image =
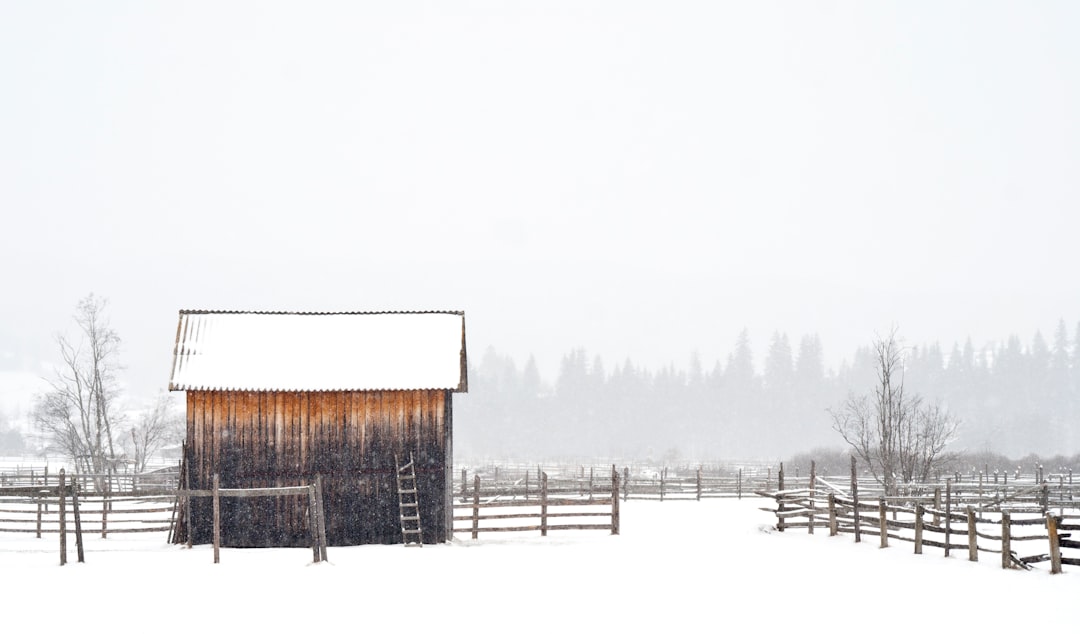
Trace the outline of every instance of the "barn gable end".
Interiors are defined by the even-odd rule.
[[[224,489],[306,485],[321,475],[329,545],[401,543],[394,470],[395,457],[416,459],[424,541],[431,544],[452,538],[452,393],[467,390],[464,315],[459,312],[394,313],[257,313],[181,311],[170,388],[187,391],[187,437],[185,457],[189,489],[209,489],[216,472]],[[222,500],[224,546],[286,546],[308,544],[306,501],[300,498],[236,498]],[[211,510],[207,499],[194,499],[190,523],[183,525],[197,544],[211,540]]]

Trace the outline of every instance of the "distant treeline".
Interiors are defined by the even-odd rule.
[[[660,460],[779,459],[820,447],[842,447],[842,441],[832,429],[829,411],[851,392],[866,393],[874,389],[875,369],[870,340],[837,369],[826,369],[820,339],[815,335],[803,336],[795,348],[784,333],[774,333],[760,372],[755,366],[748,331],[742,331],[726,361],[705,369],[698,357],[691,358],[686,369],[646,369],[627,360],[610,367],[598,356],[591,357],[585,349],[573,349],[564,356],[554,383],[543,380],[532,357],[522,365],[490,348],[470,360],[468,393],[455,399],[455,450],[472,458],[590,458],[602,456]],[[1026,343],[1016,336],[977,349],[969,340],[946,349],[936,343],[909,347],[905,367],[906,389],[942,404],[963,421],[952,449],[1009,455],[1068,455],[1080,450],[1080,323],[1071,338],[1064,322],[1060,322],[1050,343],[1038,332]]]

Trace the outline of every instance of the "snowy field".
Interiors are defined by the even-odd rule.
[[[985,553],[979,563],[968,562],[962,551],[947,559],[935,548],[918,557],[905,542],[880,550],[874,539],[855,544],[850,534],[829,538],[826,531],[774,533],[772,514],[757,509],[771,501],[757,498],[692,502],[629,501],[622,505],[622,536],[600,532],[491,534],[423,548],[376,546],[329,548],[329,562],[313,565],[311,549],[222,549],[220,565],[213,564],[212,547],[167,546],[163,534],[86,537],[86,563],[59,567],[56,535],[41,539],[0,533],[0,589],[5,631],[122,631],[134,626],[148,633],[229,629],[245,632],[298,632],[329,627],[357,631],[388,628],[420,632],[676,632],[688,627],[700,631],[800,631],[863,630],[879,632],[944,631],[1020,631],[1035,627],[1073,631],[1080,621],[1074,612],[1080,585],[1080,568],[1051,576],[1046,563],[1031,571],[1001,570],[997,557]],[[69,537],[69,561],[75,561],[73,537]]]

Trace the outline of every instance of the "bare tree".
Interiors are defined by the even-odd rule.
[[[135,472],[140,473],[145,471],[148,461],[159,449],[171,442],[179,442],[184,432],[184,418],[172,406],[168,393],[162,392],[157,397],[150,408],[141,413],[130,430],[130,441]]]
[[[835,409],[830,409],[834,428],[852,448],[859,459],[866,463],[876,480],[883,485],[888,495],[896,494],[898,482],[925,482],[932,470],[945,456],[945,448],[955,435],[959,421],[938,404],[926,404],[920,396],[907,394],[904,385],[903,353],[893,330],[887,338],[875,340],[874,349],[877,374],[873,393],[869,395],[851,395]]]
[[[52,390],[38,398],[33,411],[33,419],[47,442],[54,448],[63,452],[83,471],[102,475],[115,467],[117,459],[114,432],[121,418],[118,408],[119,388],[116,374],[120,369],[118,361],[119,337],[109,325],[104,312],[106,301],[90,294],[78,303],[74,319],[82,335],[74,343],[62,334],[56,337],[62,361],[50,383]]]

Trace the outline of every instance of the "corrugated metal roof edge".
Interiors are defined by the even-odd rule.
[[[456,388],[437,387],[393,388],[314,389],[274,388],[244,388],[232,387],[228,388],[201,386],[176,385],[169,383],[169,391],[205,391],[228,392],[256,392],[260,393],[281,392],[297,393],[302,392],[316,392],[320,393],[343,392],[396,392],[419,391],[448,390],[457,393],[468,392],[460,385]]]
[[[276,311],[242,310],[182,309],[178,313],[182,315],[193,314],[199,315],[206,314],[253,314],[276,315],[375,315],[398,314],[443,314],[464,316],[464,311],[458,310],[395,310],[373,311]]]

